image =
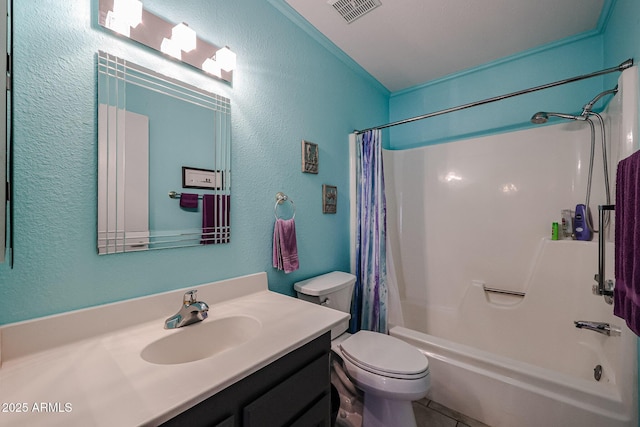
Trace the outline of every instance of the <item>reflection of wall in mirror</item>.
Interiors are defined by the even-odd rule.
[[[99,254],[147,249],[149,233],[149,122],[146,116],[99,103],[98,168],[98,224]],[[126,126],[117,126],[123,122]]]
[[[186,212],[179,207],[179,203],[167,196],[168,192],[174,190],[179,192],[182,181],[182,165],[188,165],[196,168],[225,170],[226,157],[216,153],[216,144],[211,141],[219,134],[224,123],[217,113],[196,103],[190,102],[136,85],[127,85],[127,110],[143,114],[149,118],[149,228],[154,231],[169,232],[179,232],[179,230],[193,230],[201,227],[201,205],[197,212]]]

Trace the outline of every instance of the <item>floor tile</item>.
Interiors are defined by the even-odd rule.
[[[487,425],[463,414],[448,408],[438,403],[433,401],[429,401],[428,406],[431,409],[460,422],[457,427],[491,427]]]
[[[444,415],[443,414],[417,402],[414,402],[413,405],[416,422],[418,427],[456,427],[457,421]]]

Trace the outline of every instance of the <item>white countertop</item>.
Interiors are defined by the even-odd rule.
[[[70,425],[115,426],[156,425],[169,419],[330,330],[334,326],[348,318],[347,314],[268,291],[265,272],[235,279],[201,285],[151,296],[1,327],[0,405],[0,426],[35,426]],[[198,289],[198,299],[210,304],[209,318],[186,328],[196,328],[205,322],[240,314],[252,317],[262,324],[256,337],[236,347],[202,360],[174,365],[151,364],[140,357],[142,349],[155,340],[181,330],[164,330],[164,320],[176,312],[180,305],[184,290]],[[124,318],[131,317],[135,323],[129,325]]]

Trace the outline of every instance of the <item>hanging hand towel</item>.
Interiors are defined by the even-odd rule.
[[[208,244],[229,243],[230,239],[230,195],[220,195],[204,194],[203,198],[202,237],[201,244],[205,245]]]
[[[624,319],[629,327],[635,334],[640,336],[640,151],[619,162],[616,177],[615,234],[615,274],[614,303],[614,314]]]
[[[282,270],[286,273],[293,272],[299,268],[299,262],[298,258],[295,225],[294,219],[277,219],[274,226],[273,249],[273,267]]]
[[[182,193],[180,196],[180,207],[185,208],[197,208],[198,206],[198,194],[186,193]]]

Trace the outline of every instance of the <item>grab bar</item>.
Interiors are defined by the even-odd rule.
[[[486,287],[483,283],[483,288],[484,292],[502,294],[523,297],[526,295],[524,292],[513,291],[501,289]]]
[[[615,205],[598,205],[599,227],[599,238],[598,261],[598,272],[593,279],[597,282],[597,285],[593,285],[592,289],[594,294],[603,296],[605,300],[608,304],[613,304],[613,295],[614,281],[610,280],[605,280],[605,246],[606,242],[605,233],[605,216],[603,211],[611,211],[615,210]]]

